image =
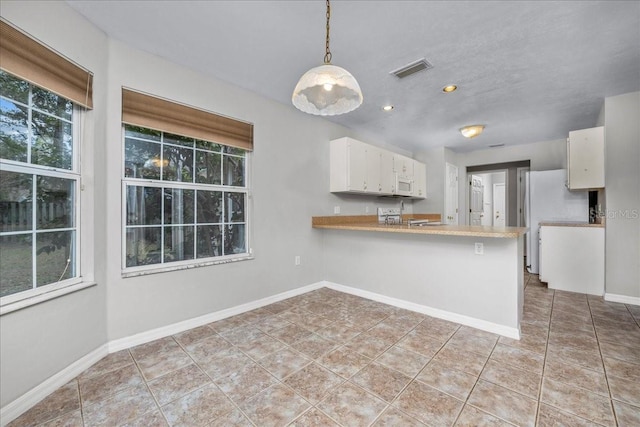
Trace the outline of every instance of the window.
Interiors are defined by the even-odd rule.
[[[151,129],[144,127],[124,124],[123,237],[123,265],[124,273],[209,263],[235,259],[249,256],[247,215],[248,199],[247,171],[248,151],[244,149]]]
[[[69,100],[14,76],[4,71],[0,72],[0,296],[3,297],[53,284],[76,282],[79,277],[79,261],[78,192],[79,188],[77,120],[79,109]]]

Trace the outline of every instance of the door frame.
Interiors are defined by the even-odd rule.
[[[509,183],[509,169],[503,169],[487,170],[469,172],[467,168],[466,187],[466,194],[467,208],[465,214],[466,225],[471,225],[471,195],[472,175],[483,175],[497,173],[504,173],[505,179],[505,224],[509,224],[509,196],[508,198],[510,188]],[[492,195],[493,193],[493,187],[492,189]]]
[[[526,172],[530,172],[530,167],[517,167],[517,212],[518,216],[517,221],[517,227],[525,227],[525,222],[524,218],[526,214],[525,209],[524,197],[528,196],[528,190],[526,187],[528,183],[525,177]]]

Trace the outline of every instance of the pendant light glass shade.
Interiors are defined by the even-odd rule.
[[[326,0],[326,47],[324,61],[324,65],[313,68],[306,72],[297,83],[292,96],[292,102],[296,108],[306,113],[315,115],[328,116],[343,114],[354,110],[362,104],[363,96],[359,85],[354,77],[347,70],[331,64],[332,55],[329,47],[330,37],[330,0]]]
[[[363,96],[359,85],[354,77],[346,70],[340,67],[329,64],[325,64],[309,70],[301,77],[294,90],[292,100],[295,107],[306,113],[317,115],[327,116],[343,114],[354,110],[362,104]]]

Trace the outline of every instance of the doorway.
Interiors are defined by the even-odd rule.
[[[530,160],[521,160],[509,162],[466,166],[466,171],[461,171],[467,178],[466,193],[461,201],[467,205],[463,206],[464,212],[469,212],[471,208],[470,200],[471,188],[469,184],[471,175],[480,175],[489,174],[506,171],[505,191],[506,193],[505,216],[505,222],[507,226],[516,227],[519,223],[523,227],[525,193],[524,188],[519,183],[519,178],[525,175],[524,172],[530,168]],[[468,224],[471,224],[469,215],[466,213],[458,218]],[[487,217],[485,223],[489,222]],[[465,189],[464,185],[461,189]]]
[[[502,170],[483,173],[470,173],[468,177],[469,186],[469,224],[483,226],[504,226],[508,225],[507,170]]]

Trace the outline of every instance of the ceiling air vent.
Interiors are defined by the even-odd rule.
[[[433,68],[433,67],[427,60],[423,58],[408,64],[400,68],[390,72],[392,74],[399,78],[404,78],[416,73],[420,71],[427,70]]]
[[[496,148],[505,146],[505,144],[503,143],[501,144],[499,144],[489,145],[489,148]]]

